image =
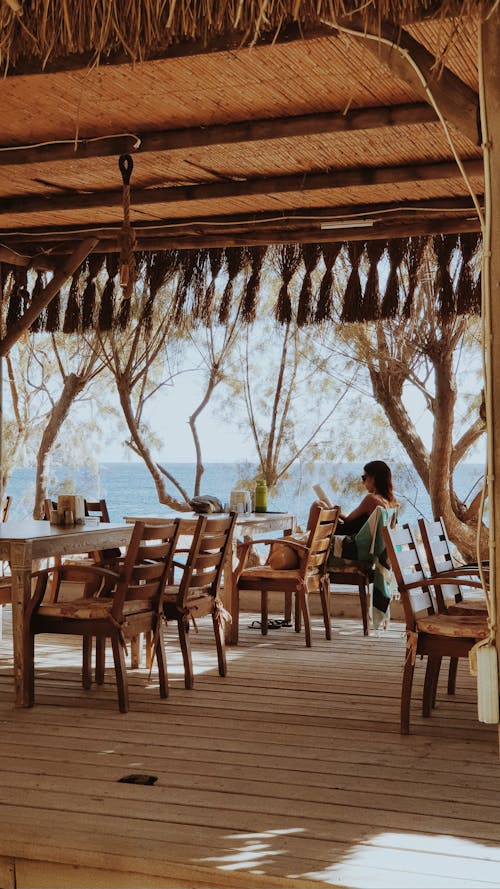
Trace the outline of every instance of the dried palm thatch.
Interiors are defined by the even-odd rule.
[[[278,31],[287,25],[313,26],[325,19],[332,21],[358,12],[364,25],[374,27],[384,18],[398,25],[426,17],[455,17],[476,14],[478,5],[476,0],[364,0],[256,0],[252,2],[237,0],[206,0],[202,3],[182,0],[160,3],[144,0],[39,0],[35,3],[25,3],[20,0],[1,0],[0,5],[0,65],[6,69],[21,58],[31,55],[37,57],[43,65],[57,57],[84,54],[97,58],[119,53],[135,61],[147,58],[173,43],[184,41],[207,42],[210,38],[227,36],[235,31],[243,42],[253,42],[265,31]],[[496,0],[486,0],[484,6],[493,8]]]
[[[299,327],[339,319],[343,324],[409,318],[424,254],[431,258],[438,315],[445,319],[455,314],[471,315],[480,313],[480,280],[478,276],[478,258],[481,242],[478,235],[442,236],[345,243],[337,242],[321,247],[295,244],[277,247],[229,248],[222,250],[177,250],[136,254],[138,279],[133,308],[129,299],[122,299],[118,273],[118,254],[91,255],[74,274],[69,286],[54,298],[46,311],[30,329],[35,332],[54,332],[61,329],[68,334],[97,330],[104,333],[115,327],[124,329],[140,322],[147,337],[151,331],[154,311],[165,304],[162,294],[166,286],[174,322],[179,325],[206,325],[227,324],[231,317],[240,316],[243,323],[254,323],[265,298],[269,280],[263,273],[267,267],[277,276],[279,289],[274,310],[278,323],[285,324],[295,320]],[[27,276],[26,269],[4,265],[0,275],[2,303],[2,323],[6,329],[18,323],[30,301],[36,300],[45,283],[42,274]],[[385,279],[385,288],[382,293],[381,278]],[[325,268],[317,272],[320,261]]]

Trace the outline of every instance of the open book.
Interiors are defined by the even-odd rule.
[[[313,485],[313,489],[317,495],[318,499],[326,503],[328,507],[333,507],[333,503],[320,484]]]

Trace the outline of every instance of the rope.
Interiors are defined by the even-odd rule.
[[[123,182],[123,223],[119,240],[120,246],[120,284],[122,288],[122,295],[124,299],[130,299],[135,281],[135,259],[134,252],[136,248],[136,238],[130,222],[130,179],[133,168],[133,161],[131,155],[121,155],[119,159],[119,167]]]

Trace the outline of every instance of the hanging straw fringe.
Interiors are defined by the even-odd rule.
[[[122,176],[123,186],[122,200],[123,204],[123,223],[120,238],[120,284],[122,288],[123,299],[130,299],[135,281],[135,259],[134,252],[136,248],[136,238],[130,222],[130,179],[133,168],[133,161],[130,155],[126,154],[119,157],[119,168]]]
[[[473,271],[471,267],[471,261],[477,250],[482,236],[475,234],[462,234],[460,237],[460,244],[462,257],[462,261],[456,293],[456,306],[457,314],[462,315],[468,315],[473,313],[476,309],[473,276]]]
[[[275,315],[278,322],[282,324],[286,324],[290,322],[292,318],[292,306],[289,291],[290,281],[295,274],[299,266],[301,258],[301,252],[298,245],[291,244],[279,247],[275,254],[276,262],[280,275],[282,281],[275,309]]]
[[[399,292],[400,288],[398,270],[404,255],[404,242],[398,239],[390,239],[387,244],[390,267],[384,297],[382,303],[380,317],[383,319],[392,319],[397,317],[399,309]]]
[[[406,261],[408,273],[408,291],[402,311],[402,317],[406,319],[410,318],[412,310],[415,291],[418,283],[418,275],[422,262],[427,240],[425,237],[412,237],[408,243],[406,253]]]
[[[359,271],[359,264],[364,251],[364,243],[352,242],[347,245],[347,249],[351,266],[351,272],[346,287],[344,298],[343,310],[340,319],[342,323],[355,323],[363,320],[361,315],[362,293]]]
[[[72,277],[66,308],[63,325],[63,332],[67,334],[72,334],[78,331],[79,327],[80,317],[79,292],[80,269]]]
[[[450,273],[450,265],[453,253],[457,245],[457,235],[438,235],[433,237],[433,243],[438,265],[436,279],[435,293],[442,318],[447,319],[451,318],[456,312],[456,295],[453,289],[453,284]]]
[[[23,267],[13,267],[12,274],[12,286],[7,315],[7,329],[11,325],[15,324],[21,320],[29,297],[27,286],[27,270]]]
[[[249,250],[249,255],[252,271],[248,281],[242,305],[242,318],[245,323],[252,323],[255,321],[257,309],[257,298],[259,290],[263,264],[267,251],[267,247],[254,247]]]
[[[299,297],[299,301],[297,313],[297,326],[302,327],[308,324],[312,316],[312,275],[318,263],[321,253],[320,246],[313,244],[304,244],[302,249],[305,272]]]
[[[233,247],[225,251],[227,269],[228,273],[228,280],[225,287],[220,306],[218,319],[220,324],[227,324],[229,319],[233,296],[234,287],[234,283],[237,277],[244,267],[246,256],[244,248],[235,248]]]
[[[213,248],[208,251],[211,274],[211,281],[206,289],[201,312],[201,319],[208,327],[212,320],[213,308],[215,297],[215,282],[221,270],[224,259],[224,252],[223,248]]]
[[[106,254],[106,266],[108,277],[102,293],[98,324],[101,331],[106,332],[113,329],[114,305],[114,280],[118,272],[119,260],[117,254]]]
[[[333,319],[333,297],[334,275],[334,267],[338,256],[342,248],[342,242],[336,242],[332,244],[322,246],[322,253],[326,268],[320,286],[318,300],[314,320],[317,324]]]
[[[94,315],[96,299],[96,282],[95,280],[101,269],[104,261],[104,256],[97,254],[90,254],[86,262],[86,283],[82,297],[82,331],[84,332],[93,328],[94,324]]]
[[[372,241],[367,243],[367,252],[369,263],[369,267],[362,305],[362,316],[365,321],[374,321],[378,319],[380,315],[380,294],[378,264],[385,250],[385,245],[383,241]]]
[[[44,272],[38,271],[32,292],[32,302],[36,302],[39,298],[45,287],[45,277]],[[30,331],[33,333],[37,333],[42,331],[45,323],[45,310],[39,314],[30,327]]]

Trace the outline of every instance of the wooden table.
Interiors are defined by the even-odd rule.
[[[84,553],[128,544],[132,531],[131,525],[124,524],[102,524],[98,526],[78,525],[66,527],[52,526],[48,521],[25,520],[23,521],[8,521],[0,526],[0,560],[6,560],[10,563],[12,575],[12,609],[15,697],[16,706],[27,706],[27,698],[24,682],[24,648],[23,644],[25,607],[31,596],[31,574],[33,561],[50,557]]]
[[[236,523],[237,532],[251,536],[259,537],[264,534],[280,531],[284,534],[291,534],[296,528],[296,516],[290,513],[272,512],[264,513],[248,513],[238,515]],[[125,516],[124,520],[128,522],[143,521],[150,524],[160,524],[175,518],[180,519],[180,534],[187,536],[193,534],[198,517],[197,513],[187,512],[173,515],[143,515]],[[224,580],[221,596],[225,608],[232,614],[234,609],[233,603],[232,564],[232,553],[230,553],[224,566]],[[238,627],[228,622],[226,626],[226,643],[231,644],[237,644],[238,638]],[[236,540],[233,540],[233,553],[236,549]],[[225,580],[228,576],[231,579],[229,583]]]

